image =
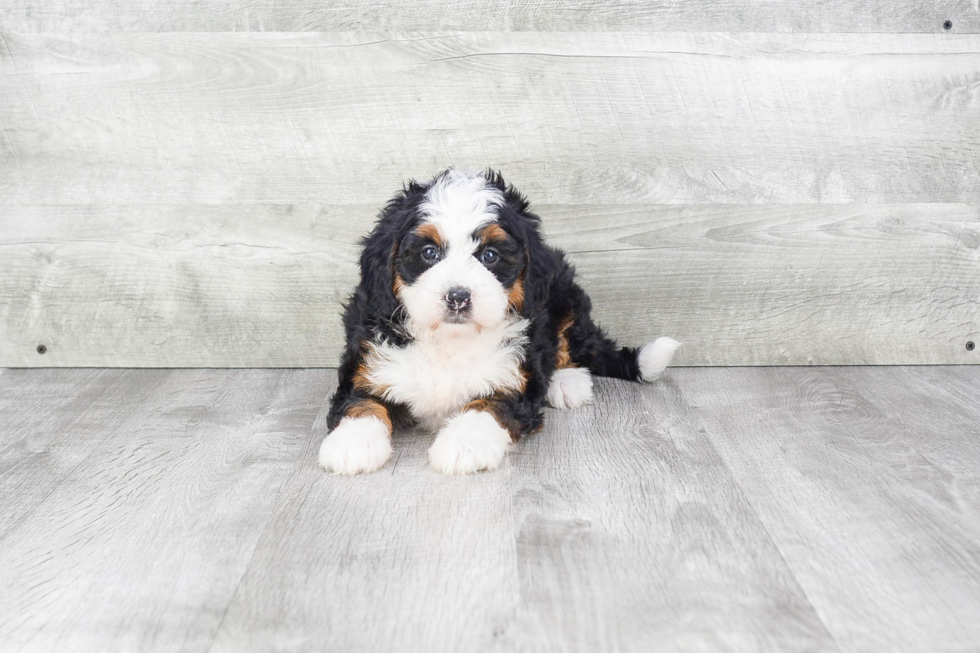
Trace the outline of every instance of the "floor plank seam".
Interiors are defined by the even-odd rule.
[[[212,653],[217,643],[227,617],[239,593],[242,584],[252,569],[256,554],[271,525],[280,513],[280,505],[282,498],[286,493],[286,489],[292,485],[293,481],[309,461],[312,448],[311,444],[316,438],[316,427],[320,419],[325,421],[329,406],[329,400],[335,390],[332,385],[323,402],[307,430],[307,442],[301,451],[299,458],[277,489],[278,499],[266,518],[240,575],[234,591],[230,596],[220,619],[215,628],[211,643],[208,649],[208,653]]]
[[[390,468],[356,478],[326,475],[315,454],[327,430],[324,418],[336,384],[334,371],[262,370],[241,373],[218,370],[12,370],[0,380],[0,496],[10,511],[1,538],[0,640],[21,651],[189,648],[209,652],[310,649],[503,651],[529,649],[650,650],[665,647],[739,651],[966,651],[980,642],[980,599],[977,405],[973,398],[980,368],[895,368],[677,369],[654,387],[598,378],[595,404],[577,411],[547,410],[545,432],[520,442],[495,472],[450,480],[429,469],[426,453],[432,434],[417,429],[397,434]]]
[[[827,634],[834,643],[840,653],[845,653],[846,649],[841,646],[835,634],[827,623],[827,618],[821,612],[800,580],[796,571],[786,558],[782,550],[772,536],[769,528],[761,517],[758,510],[737,479],[731,474],[728,461],[719,454],[719,458],[724,462],[734,485],[746,503],[752,510],[760,526],[765,533],[767,539],[773,547],[785,567],[793,579],[798,589],[812,609],[813,613],[820,622]],[[717,450],[706,429],[705,433],[713,449]]]
[[[684,402],[696,417],[696,422],[703,430],[703,434],[711,449],[722,463],[731,482],[752,512],[757,522],[765,534],[766,538],[776,552],[795,583],[799,591],[840,653],[846,652],[829,626],[826,617],[820,611],[808,592],[801,582],[794,568],[789,562],[773,537],[769,528],[761,516],[760,512],[731,469],[730,461],[722,454],[711,435],[711,430],[701,418],[698,409],[690,404],[684,395],[683,391],[678,387]]]

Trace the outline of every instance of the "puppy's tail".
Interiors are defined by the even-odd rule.
[[[682,344],[670,337],[662,336],[650,343],[645,344],[638,350],[637,363],[642,381],[650,382],[656,379],[665,369],[672,359],[676,351]]]
[[[645,382],[652,382],[662,373],[670,362],[681,343],[669,337],[661,337],[636,349],[631,347],[619,347],[610,339],[603,337],[588,349],[582,360],[574,361],[586,367],[595,375]]]
[[[591,300],[581,287],[571,280],[571,267],[565,267],[565,277],[557,279],[556,283],[562,286],[562,292],[554,294],[569,302],[569,317],[558,330],[559,350],[564,345],[573,364],[586,368],[594,375],[635,381],[652,382],[664,371],[681,343],[669,337],[661,337],[638,348],[621,347],[602,330],[591,318]]]

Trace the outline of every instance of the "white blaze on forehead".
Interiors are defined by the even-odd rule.
[[[456,286],[471,291],[471,327],[480,329],[496,327],[508,319],[509,298],[498,279],[474,255],[480,244],[475,233],[479,228],[497,220],[496,208],[504,203],[503,193],[490,185],[482,174],[450,170],[436,179],[426,193],[418,209],[424,220],[438,228],[445,256],[426,270],[413,283],[402,286],[398,292],[411,320],[418,328],[437,329],[447,317],[446,296],[448,291]]]
[[[420,207],[420,212],[439,229],[449,252],[469,256],[474,251],[477,243],[471,236],[477,229],[497,219],[494,207],[504,205],[504,195],[497,189],[489,185],[482,173],[473,173],[453,169],[438,178],[428,190]]]

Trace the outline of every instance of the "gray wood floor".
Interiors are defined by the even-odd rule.
[[[572,412],[549,411],[546,430],[522,443],[496,472],[458,479],[435,475],[426,466],[427,435],[409,432],[396,438],[394,459],[375,475],[353,478],[328,477],[314,466],[335,373],[331,370],[6,370],[0,381],[0,649],[14,651],[795,651],[980,651],[980,367],[964,367],[675,369],[652,387],[600,379],[594,404]]]

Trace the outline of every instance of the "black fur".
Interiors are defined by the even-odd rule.
[[[530,320],[528,344],[524,366],[527,381],[524,393],[491,398],[497,415],[510,422],[513,436],[534,432],[543,425],[543,409],[551,376],[556,368],[560,327],[571,317],[572,325],[566,332],[572,363],[587,368],[593,375],[640,380],[636,349],[619,347],[591,320],[591,300],[574,279],[574,271],[561,250],[546,245],[539,232],[540,218],[529,210],[528,201],[495,171],[484,173],[489,183],[504,193],[505,205],[497,209],[499,224],[515,242],[513,247],[504,246],[499,273],[490,268],[507,288],[520,279],[525,292],[520,314]],[[381,339],[399,345],[409,344],[402,328],[406,316],[394,294],[395,272],[409,283],[424,270],[415,252],[423,245],[407,237],[421,221],[417,209],[430,185],[413,182],[406,185],[384,208],[372,232],[362,240],[361,282],[347,302],[344,315],[347,345],[340,362],[338,387],[328,417],[328,428],[333,431],[352,404],[369,396],[354,387],[353,378],[362,361],[366,344]],[[411,419],[404,407],[385,402],[395,426],[411,424]]]

